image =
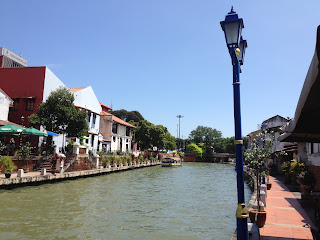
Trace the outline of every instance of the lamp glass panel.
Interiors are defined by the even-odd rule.
[[[239,50],[240,48],[240,54],[238,58],[241,64],[243,64],[243,61],[245,53],[245,41],[240,41]]]
[[[225,23],[224,27],[225,29],[225,33],[226,37],[227,45],[234,45],[238,46],[240,38],[241,33],[239,33],[240,29],[239,24],[240,26],[240,22],[232,22],[228,23]]]

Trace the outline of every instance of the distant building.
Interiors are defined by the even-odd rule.
[[[23,67],[27,67],[27,60],[26,60],[23,58],[3,47],[0,47],[0,67],[3,68],[10,68]]]
[[[100,103],[97,98],[91,86],[83,88],[72,88],[68,89],[73,93],[75,99],[74,104],[78,108],[86,110],[88,115],[87,121],[89,129],[88,136],[89,134],[89,139],[86,139],[85,142],[90,145],[92,151],[97,151],[102,150],[102,146],[100,143],[99,138],[102,139],[102,135],[100,138],[99,136],[100,116],[101,111],[102,113],[102,109]]]
[[[111,151],[114,152],[118,151],[125,152],[130,152],[133,150],[132,135],[133,129],[136,128],[132,125],[109,113],[110,108],[102,103],[100,103],[102,107],[100,129],[101,134],[103,135],[104,143],[107,147],[107,151]]]
[[[10,107],[8,120],[18,124],[22,124],[21,119],[22,115],[24,118],[23,126],[28,126],[29,122],[28,118],[31,114],[36,113],[38,108],[42,102],[45,102],[51,92],[55,90],[61,86],[66,87],[64,83],[47,67],[44,66],[40,67],[33,67],[11,68],[0,68],[0,80],[1,78],[0,86],[13,101],[12,107]],[[56,151],[58,152],[64,144],[63,137],[54,137],[55,145],[58,147]]]
[[[8,121],[9,107],[11,107],[13,103],[13,101],[0,87],[0,120],[7,121]]]

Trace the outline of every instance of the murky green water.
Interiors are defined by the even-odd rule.
[[[89,178],[44,185],[27,187],[10,190],[0,190],[0,239],[33,239],[146,239],[202,239],[230,239],[236,227],[235,212],[237,206],[236,183],[236,173],[233,165],[198,163],[185,163],[181,168],[161,168],[160,166],[140,169]],[[246,202],[250,199],[251,194],[249,189],[245,186]]]

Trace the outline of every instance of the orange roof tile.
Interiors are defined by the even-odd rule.
[[[113,115],[105,111],[103,111],[99,114],[102,115],[112,116]]]
[[[112,110],[112,108],[106,105],[99,101],[99,102],[101,106],[106,108]]]
[[[113,120],[116,122],[120,123],[120,124],[124,125],[134,128],[136,127],[126,122],[115,116],[113,116]]]
[[[86,87],[81,87],[83,88],[69,88],[69,90],[73,93],[74,93],[81,90],[85,88]]]

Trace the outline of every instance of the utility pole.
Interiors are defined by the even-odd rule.
[[[180,139],[180,119],[184,117],[185,116],[179,115],[176,117],[179,118],[179,132],[178,136]]]

